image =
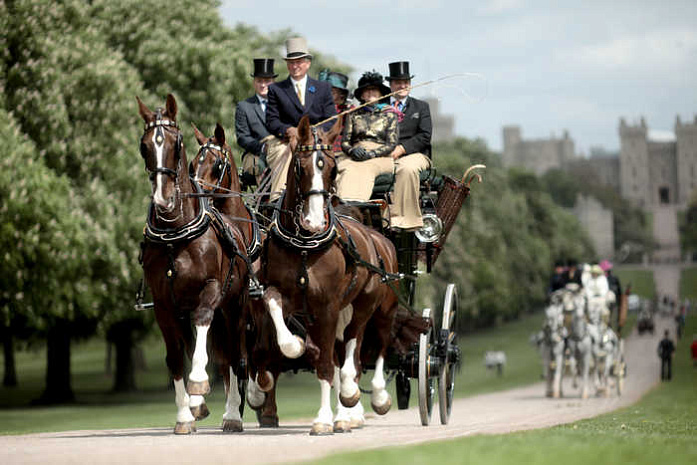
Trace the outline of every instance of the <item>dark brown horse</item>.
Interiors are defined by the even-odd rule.
[[[153,194],[148,214],[142,258],[145,277],[153,295],[155,316],[164,338],[167,352],[166,361],[174,380],[177,420],[174,433],[185,434],[195,431],[195,417],[191,412],[204,410],[203,397],[210,390],[206,366],[208,361],[207,338],[211,328],[214,349],[222,365],[227,397],[223,426],[224,431],[242,431],[242,424],[239,407],[241,401],[237,387],[237,369],[241,355],[242,314],[247,295],[248,267],[243,233],[233,225],[220,224],[209,212],[205,198],[191,195],[201,191],[188,177],[186,155],[181,133],[176,122],[177,104],[172,94],[167,96],[165,108],[152,111],[138,99],[139,112],[145,123],[140,149],[152,184]],[[185,350],[192,356],[192,366],[185,389],[183,379]],[[213,223],[221,233],[217,234],[211,226]],[[194,339],[192,325],[197,333]]]
[[[281,352],[289,358],[297,358],[304,352],[304,344],[286,327],[285,318],[292,316],[302,322],[306,332],[307,358],[317,373],[321,388],[321,405],[310,434],[328,434],[333,431],[330,389],[333,383],[340,393],[341,403],[348,408],[354,406],[360,398],[357,375],[360,364],[360,338],[367,322],[384,301],[389,301],[380,271],[388,264],[390,270],[396,269],[396,255],[391,244],[378,249],[370,229],[350,218],[339,219],[328,201],[336,172],[336,164],[331,151],[332,142],[339,133],[339,123],[327,133],[310,127],[307,118],[303,118],[298,126],[298,141],[287,175],[286,189],[276,208],[262,257],[261,280],[266,288],[263,300],[276,329],[276,339]],[[343,339],[345,357],[340,372],[335,363],[335,341]],[[334,422],[340,426],[349,420],[338,415]],[[384,330],[389,337],[391,321],[386,321]],[[378,401],[382,408],[390,396],[383,396]],[[394,314],[397,302],[385,311]],[[258,364],[263,365],[263,360],[256,360]]]

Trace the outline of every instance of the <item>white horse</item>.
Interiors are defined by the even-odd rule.
[[[569,293],[567,299],[567,304],[573,307],[573,314],[571,324],[571,329],[568,341],[571,356],[575,359],[576,367],[573,374],[580,370],[582,384],[581,389],[581,398],[586,399],[589,394],[589,378],[590,368],[592,361],[592,341],[585,312],[586,302],[586,297],[582,290],[576,285],[571,284],[567,286]]]
[[[614,364],[616,355],[619,349],[619,341],[615,333],[608,325],[609,317],[608,301],[612,299],[608,295],[591,297],[588,301],[588,311],[589,331],[591,335],[592,343],[592,350],[595,368],[594,373],[594,379],[598,395],[609,396],[609,383],[611,373],[611,369]]]
[[[551,295],[550,304],[545,310],[545,319],[542,332],[542,345],[541,350],[546,381],[546,396],[551,397],[558,398],[562,396],[562,387],[561,383],[564,366],[564,352],[566,343],[565,341],[568,334],[564,325],[563,296],[566,291],[562,289],[557,291]]]

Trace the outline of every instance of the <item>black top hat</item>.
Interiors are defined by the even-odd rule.
[[[404,61],[389,63],[389,67],[390,75],[386,78],[388,81],[395,80],[410,80],[415,76],[410,75],[409,66],[409,62]]]
[[[254,65],[254,71],[251,77],[275,78],[279,75],[274,73],[274,59],[268,58],[260,58],[256,59],[253,59]]]
[[[367,88],[370,87],[377,87],[380,91],[383,96],[388,94],[391,92],[390,88],[386,86],[383,82],[383,76],[379,73],[373,70],[364,73],[359,80],[357,88],[354,91],[354,96],[361,101],[363,101],[361,93]]]

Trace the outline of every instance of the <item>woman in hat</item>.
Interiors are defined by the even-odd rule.
[[[380,174],[393,172],[394,164],[390,155],[398,142],[398,117],[395,109],[383,101],[382,97],[390,93],[390,89],[383,83],[383,76],[374,70],[363,74],[353,95],[363,104],[369,104],[347,116],[341,146],[343,153],[337,160],[337,193],[341,198],[362,201],[369,200],[373,189],[375,177]]]
[[[320,81],[329,82],[331,85],[331,91],[337,113],[338,114],[355,107],[348,102],[349,91],[348,86],[348,76],[342,73],[330,71],[329,69],[324,69],[319,73],[318,80]],[[341,142],[342,138],[340,134],[335,140],[333,146],[333,152],[341,152]]]

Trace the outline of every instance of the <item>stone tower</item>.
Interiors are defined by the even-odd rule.
[[[522,141],[520,126],[503,126],[503,162],[506,167],[517,166],[519,162],[518,156],[519,146]]]
[[[624,119],[620,120],[619,132],[621,145],[620,156],[620,190],[621,196],[642,207],[647,207],[651,204],[649,170],[649,153],[646,122],[642,116],[639,126],[633,126],[627,125]]]
[[[684,205],[689,202],[691,194],[697,189],[697,116],[695,116],[694,123],[682,123],[678,115],[676,119],[675,130],[677,150],[676,149],[677,181],[678,186],[677,199],[677,204]]]

